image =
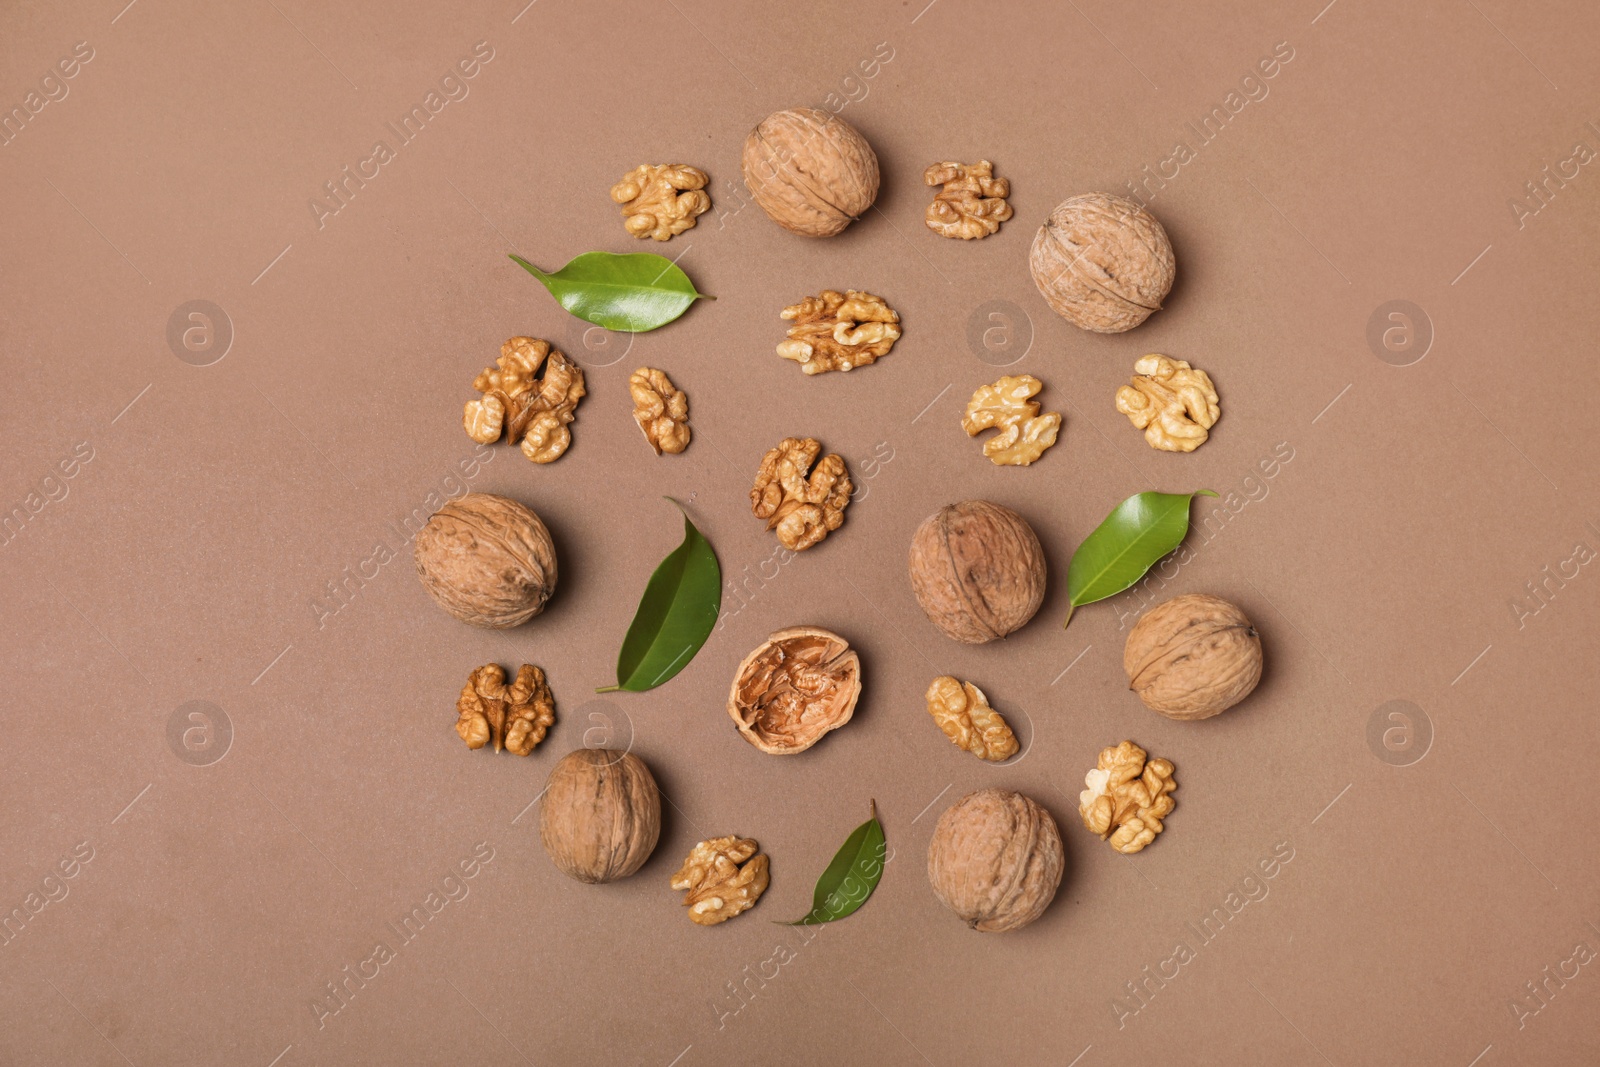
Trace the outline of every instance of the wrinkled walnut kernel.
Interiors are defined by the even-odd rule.
[[[695,225],[697,218],[711,207],[709,195],[704,191],[710,179],[705,172],[685,164],[645,165],[635,168],[610,190],[611,198],[621,206],[627,231],[637,238],[652,238],[657,241],[665,241]]]
[[[1147,442],[1156,449],[1174,452],[1190,452],[1202,445],[1220,416],[1219,397],[1209,376],[1185,361],[1171,359],[1159,353],[1142,356],[1135,364],[1135,375],[1130,385],[1119,387],[1115,399],[1117,410],[1128,416],[1135,427],[1144,430]]]
[[[474,441],[486,444],[498,440],[503,434],[509,443],[520,445],[525,457],[536,463],[549,463],[563,454],[572,442],[569,427],[579,401],[586,393],[582,368],[543,340],[518,336],[505,341],[496,367],[483,370],[472,384],[484,396],[465,405],[463,420],[465,430]],[[542,378],[534,379],[542,363],[545,369]]]
[[[526,664],[521,665],[514,683],[507,687],[505,671],[497,664],[488,664],[473,671],[458,700],[456,731],[472,750],[491,741],[496,752],[503,748],[517,755],[527,756],[544,738],[554,719],[554,699],[541,668]]]
[[[686,891],[684,903],[688,908],[690,921],[706,926],[719,924],[751,908],[769,885],[769,860],[754,839],[726,836],[698,842],[671,881],[671,888]]]
[[[1164,829],[1162,821],[1176,806],[1170,794],[1176,788],[1173,765],[1165,758],[1146,761],[1147,753],[1129,740],[1116,746],[1103,749],[1099,755],[1097,767],[1086,774],[1086,789],[1080,793],[1080,813],[1085,826],[1121,853],[1132,854],[1144,848]]]
[[[996,232],[1001,223],[1012,218],[1013,210],[1006,200],[1009,195],[1009,181],[994,178],[992,164],[985,159],[971,165],[954,162],[942,162],[930,166],[923,175],[927,186],[944,185],[926,211],[925,224],[940,236],[967,240],[983,238]]]
[[[765,454],[750,494],[753,515],[767,521],[767,529],[775,531],[780,544],[793,551],[800,551],[811,547],[842,525],[845,507],[849,504],[853,487],[843,460],[836,454],[830,454],[817,461],[822,445],[814,438],[787,438]]]
[[[1030,375],[1004,377],[975,391],[961,423],[969,436],[976,436],[985,429],[996,428],[1000,431],[984,442],[983,451],[995,465],[1030,465],[1056,442],[1062,417],[1058,412],[1040,414],[1040,405],[1032,399],[1042,388],[1042,382]]]
[[[1015,735],[1003,718],[991,707],[982,691],[970,683],[964,683],[951,676],[941,676],[934,679],[925,695],[928,710],[935,722],[954,744],[987,761],[1003,761],[1016,753],[1019,748]]]
[[[686,394],[675,386],[662,370],[642,366],[631,374],[629,388],[634,404],[634,417],[656,454],[684,452],[690,441],[691,431],[688,422],[688,407]]]
[[[776,350],[781,357],[797,362],[808,376],[834,370],[848,371],[856,367],[869,365],[888,353],[901,334],[898,315],[878,297],[863,291],[849,290],[845,293],[827,289],[818,297],[807,297],[801,303],[784,308],[780,318],[796,322],[788,331],[788,340],[779,343]]]

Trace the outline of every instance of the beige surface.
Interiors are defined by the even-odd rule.
[[[758,4],[344,4],[114,0],[83,5],[9,4],[0,15],[0,106],[15,107],[80,40],[94,53],[0,152],[3,507],[38,511],[1,549],[7,734],[0,759],[0,909],[44,905],[0,951],[0,1061],[10,1064],[784,1063],[1587,1064],[1600,1057],[1600,874],[1594,857],[1597,457],[1588,431],[1600,171],[1565,161],[1600,148],[1592,4],[1477,2],[1122,5],[830,4],[804,19]],[[505,252],[551,267],[588,248],[637,251],[606,191],[637,163],[683,161],[709,171],[714,209],[664,249],[716,300],[663,330],[596,349]],[[1049,313],[1025,270],[1032,232],[1060,199],[1165,169],[1180,138],[1193,152],[1150,203],[1177,248],[1178,282],[1166,309],[1128,336],[1089,336]],[[903,572],[911,531],[936,506],[973,496],[1014,506],[1039,529],[1054,575],[1041,615],[1002,645],[957,647],[921,617]],[[464,483],[528,502],[552,527],[562,582],[546,614],[510,633],[475,632],[435,609],[412,573],[406,529]],[[1067,882],[1040,923],[1008,936],[969,933],[933,899],[922,858],[936,814],[964,792],[993,784],[1022,789],[1055,812],[1069,851]],[[529,806],[557,757],[607,734],[646,759],[670,799],[660,848],[639,876],[608,887],[569,883],[542,854]],[[785,235],[747,202],[736,171],[743,134],[771,109],[837,105],[872,140],[884,167],[880,209],[826,243]],[[1121,642],[1142,601],[1208,590],[1240,603],[1263,631],[1268,672],[1250,701],[1212,722],[1169,723],[1125,691]],[[867,685],[854,721],[801,757],[769,758],[738,739],[721,704],[734,666],[768,631],[805,622],[839,630],[861,649]],[[597,698],[645,578],[680,535],[665,492],[684,500],[744,592],[689,669],[655,693]],[[1062,631],[1068,554],[1114,503],[1138,489],[1232,491],[1165,588],[1086,608]],[[476,462],[459,420],[472,378],[517,333],[546,337],[584,361],[590,384],[567,457],[540,468],[501,445]],[[745,500],[758,457],[784,434],[814,435],[847,458],[861,489],[842,531],[783,567]],[[810,379],[774,354],[781,307],[824,287],[870,288],[902,313],[906,335],[877,366]],[[1099,749],[1127,737],[1174,762],[1180,786],[1166,833],[1141,855],[1120,857],[1076,824],[1075,796]],[[528,760],[467,750],[450,729],[462,680],[488,660],[544,666],[559,702],[552,735]],[[1138,355],[1186,358],[1214,376],[1226,414],[1193,456],[1153,453],[1111,402]],[[1032,468],[996,469],[960,431],[962,399],[999,373],[1034,373],[1065,418],[1060,444]],[[697,839],[750,835],[771,856],[772,886],[753,913],[711,930],[690,925],[667,880]],[[813,879],[876,798],[894,855],[878,893],[857,916],[808,935],[769,923],[805,912]],[[924,229],[923,168],[943,159],[993,159],[1017,216],[988,240],[948,242]],[[943,672],[980,684],[1028,747],[1018,762],[990,767],[955,749],[928,720],[921,694]],[[690,395],[695,441],[682,457],[653,457],[631,419],[627,373],[660,366]],[[1393,299],[1421,306],[1436,335],[1420,363],[1374,356],[1368,318]],[[179,360],[168,343],[168,317],[191,299],[225,308],[232,346]],[[409,144],[388,130],[479,42],[491,57]],[[232,724],[226,757],[201,768],[178,757],[191,701],[210,701]],[[1189,129],[1280,44],[1289,59],[1208,144]],[[319,225],[307,202],[383,139],[394,156]],[[1391,754],[1380,741],[1395,699],[1431,724],[1431,745]],[[1195,954],[1135,1015],[1124,984],[1165,967],[1183,938]],[[1521,221],[1507,203],[1547,166],[1578,172]],[[1239,911],[1206,943],[1188,929],[1237,890]],[[406,942],[388,926],[432,894],[439,910]],[[354,992],[336,1015],[312,1007],[336,980]]]

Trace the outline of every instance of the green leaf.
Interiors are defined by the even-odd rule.
[[[617,254],[597,251],[580,254],[557,272],[546,273],[515,254],[509,257],[538,279],[567,311],[581,319],[614,331],[641,332],[655,329],[680,317],[696,299],[714,299],[698,292],[686,274],[671,261],[653,253]]]
[[[871,895],[881,878],[886,861],[885,836],[873,802],[871,818],[852,832],[816,883],[813,908],[805,917],[784,925],[818,925],[845,917],[856,911]]]
[[[1068,625],[1077,606],[1102,600],[1128,588],[1141,579],[1152,566],[1181,543],[1188,530],[1190,502],[1197,495],[1217,496],[1211,489],[1187,494],[1142,493],[1129,497],[1114,508],[1107,517],[1079,546],[1068,569],[1069,611],[1064,626]]]
[[[596,691],[647,691],[671,679],[687,665],[714,629],[720,609],[721,589],[720,567],[712,547],[684,513],[684,541],[660,563],[650,578],[618,656],[617,684]]]

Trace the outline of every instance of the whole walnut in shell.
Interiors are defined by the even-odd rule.
[[[879,189],[879,163],[871,146],[853,126],[828,112],[813,107],[799,107],[772,113],[749,133],[742,152],[743,177],[754,198],[768,216],[785,229],[804,236],[825,237],[839,233],[871,206]]]
[[[646,763],[630,753],[584,748],[568,754],[553,767],[541,801],[540,834],[543,846],[555,866],[571,878],[590,884],[609,882],[632,875],[645,863],[657,844],[660,826],[660,793]]]
[[[917,599],[929,619],[948,636],[963,643],[979,644],[1003,637],[1021,627],[1035,614],[1043,599],[1046,582],[1046,565],[1039,541],[1028,523],[1007,507],[976,499],[946,506],[923,522],[914,535],[909,560],[910,581]]]
[[[1030,252],[1030,269],[1036,285],[1053,310],[1080,328],[1099,333],[1117,333],[1132,329],[1161,307],[1173,284],[1175,271],[1173,251],[1165,230],[1153,215],[1131,200],[1110,194],[1094,193],[1072,197],[1058,205],[1036,236]]]
[[[1172,719],[1192,720],[1212,717],[1240,702],[1255,689],[1262,671],[1262,651],[1258,632],[1240,609],[1224,599],[1204,594],[1189,594],[1170,599],[1145,614],[1128,634],[1123,662],[1131,687],[1148,707]]]
[[[557,566],[553,544],[547,528],[533,511],[511,499],[491,494],[472,493],[448,503],[431,517],[415,539],[414,557],[420,580],[431,596],[449,614],[472,625],[502,629],[517,626],[542,611],[557,582]]]
[[[938,898],[972,928],[982,932],[1003,932],[1022,928],[1037,919],[1050,904],[1061,881],[1065,865],[1063,845],[1053,817],[1033,800],[1016,792],[990,788],[968,794],[945,811],[935,827],[928,853],[928,876]]]
[[[829,732],[849,723],[861,690],[861,660],[841,636],[822,628],[801,626],[775,632],[740,664],[729,697],[727,708],[743,738],[765,753],[783,755],[805,751]]]

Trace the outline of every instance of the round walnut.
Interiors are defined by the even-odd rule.
[[[1050,904],[1062,879],[1065,862],[1062,842],[1053,817],[1041,805],[1016,792],[990,788],[968,794],[944,812],[933,831],[928,854],[928,876],[938,898],[972,928],[986,933],[1016,930],[1036,920]]]
[[[728,701],[728,711],[743,738],[765,753],[779,755],[796,754],[814,745],[823,735],[848,723],[861,692],[861,669],[858,655],[842,637],[825,629],[801,626],[775,632],[740,664]]]
[[[553,767],[540,805],[540,835],[545,850],[557,868],[573,879],[590,884],[605,883],[632,875],[645,863],[657,844],[660,826],[660,793],[646,763],[630,753],[586,748],[570,753]]]
[[[838,234],[872,205],[879,189],[879,169],[876,154],[862,135],[850,123],[813,107],[799,107],[772,113],[749,133],[742,152],[743,177],[754,198],[768,216],[785,229],[804,236],[825,237]]]
[[[1239,608],[1224,599],[1204,594],[1188,594],[1169,600],[1146,613],[1131,630],[1125,646],[1124,665],[1131,687],[1149,708],[1178,720],[1204,719],[1218,714],[1246,698],[1258,684],[1262,668],[1262,649],[1257,631]]]
[[[1173,284],[1175,269],[1173,251],[1165,230],[1152,214],[1129,199],[1109,194],[1093,193],[1069,198],[1057,207],[1035,237],[1030,254],[1030,269],[1036,285],[1052,309],[1076,326],[1096,333],[1117,333],[1132,329],[1161,307]]]
[[[1029,621],[1042,602],[1046,583],[1046,565],[1039,541],[1030,526],[1016,512],[992,502],[977,500],[947,506],[925,520],[913,536],[909,564],[911,583],[918,602],[931,621],[948,636],[963,643],[978,644],[1006,636]]]
[[[542,611],[557,582],[557,563],[549,532],[537,515],[522,504],[497,495],[472,493],[447,504],[433,515],[416,537],[414,551],[416,567],[424,587],[444,610],[461,621],[482,627],[503,629],[517,626]]]

